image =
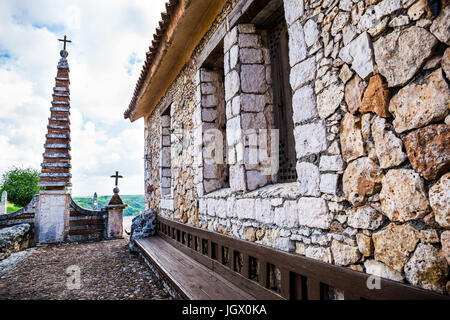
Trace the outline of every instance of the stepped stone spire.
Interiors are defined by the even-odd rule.
[[[66,42],[70,42],[65,35],[64,40],[59,40],[64,42],[64,49],[60,51],[61,58],[57,66],[57,71],[56,84],[53,90],[53,98],[52,105],[50,109],[51,113],[47,127],[46,142],[44,146],[45,152],[43,155],[43,162],[41,165],[41,169],[39,186],[44,187],[50,190],[62,190],[71,185],[70,142],[70,92],[69,87],[70,83],[69,76],[69,66],[67,61],[68,53],[66,50]]]

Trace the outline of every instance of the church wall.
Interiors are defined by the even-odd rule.
[[[214,29],[206,36],[156,109],[146,120],[146,155],[154,158],[152,166],[146,165],[147,204],[166,217],[216,232],[364,272],[448,294],[449,288],[450,237],[449,190],[450,147],[449,88],[450,69],[449,26],[450,8],[445,0],[439,17],[433,17],[424,0],[369,1],[285,0],[285,16],[288,27],[290,55],[290,80],[293,93],[293,113],[298,182],[278,184],[239,189],[232,186],[236,171],[230,167],[230,188],[224,188],[208,193],[204,192],[202,171],[198,166],[198,142],[203,136],[194,130],[202,106],[201,75],[194,63]],[[171,125],[175,133],[171,136],[173,200],[160,198],[159,156],[161,129],[161,110],[172,100]],[[233,88],[232,80],[242,84],[241,73],[235,78],[225,76],[225,99],[230,106],[235,95],[227,96],[227,88]],[[235,116],[242,117],[242,103],[238,113],[227,117],[227,129]],[[231,3],[217,19],[217,23],[223,20],[232,5]],[[238,26],[228,31],[227,37],[245,27]],[[224,56],[231,55],[225,45]],[[237,88],[237,97],[243,93]],[[248,186],[248,177],[243,179]]]

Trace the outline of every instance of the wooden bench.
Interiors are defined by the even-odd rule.
[[[150,263],[157,268],[159,274],[184,298],[190,300],[253,300],[256,298],[241,289],[183,253],[158,236],[137,240],[136,243]]]
[[[390,300],[439,299],[450,300],[449,296],[426,290],[403,283],[383,278],[378,279],[379,289],[370,288],[367,284],[372,276],[368,274],[351,270],[347,268],[326,263],[298,255],[285,252],[261,245],[180,223],[157,216],[157,236],[135,241],[142,253],[156,269],[159,274],[185,299],[248,299],[269,300],[281,299],[296,300],[325,300],[333,298],[328,295],[331,288],[339,290],[345,300],[376,299]]]

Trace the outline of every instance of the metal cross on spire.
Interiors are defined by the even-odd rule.
[[[65,35],[64,34],[64,39],[58,39],[58,41],[64,42],[64,46],[63,50],[66,50],[66,43],[70,43],[72,42],[71,40],[67,40],[67,36]]]
[[[118,187],[118,180],[119,178],[123,178],[123,176],[119,175],[119,173],[120,172],[116,171],[115,175],[112,175],[111,178],[115,178],[115,186]]]

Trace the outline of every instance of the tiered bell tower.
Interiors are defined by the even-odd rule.
[[[50,110],[51,113],[48,122],[44,154],[41,169],[39,186],[44,188],[40,193],[37,214],[37,226],[36,239],[38,243],[51,243],[62,242],[67,239],[69,226],[70,195],[66,188],[71,186],[70,125],[70,92],[69,67],[67,59],[66,43],[70,42],[65,35],[60,41],[64,42],[64,48],[60,52],[61,58],[57,66],[57,74],[55,87],[53,89],[53,97]]]

